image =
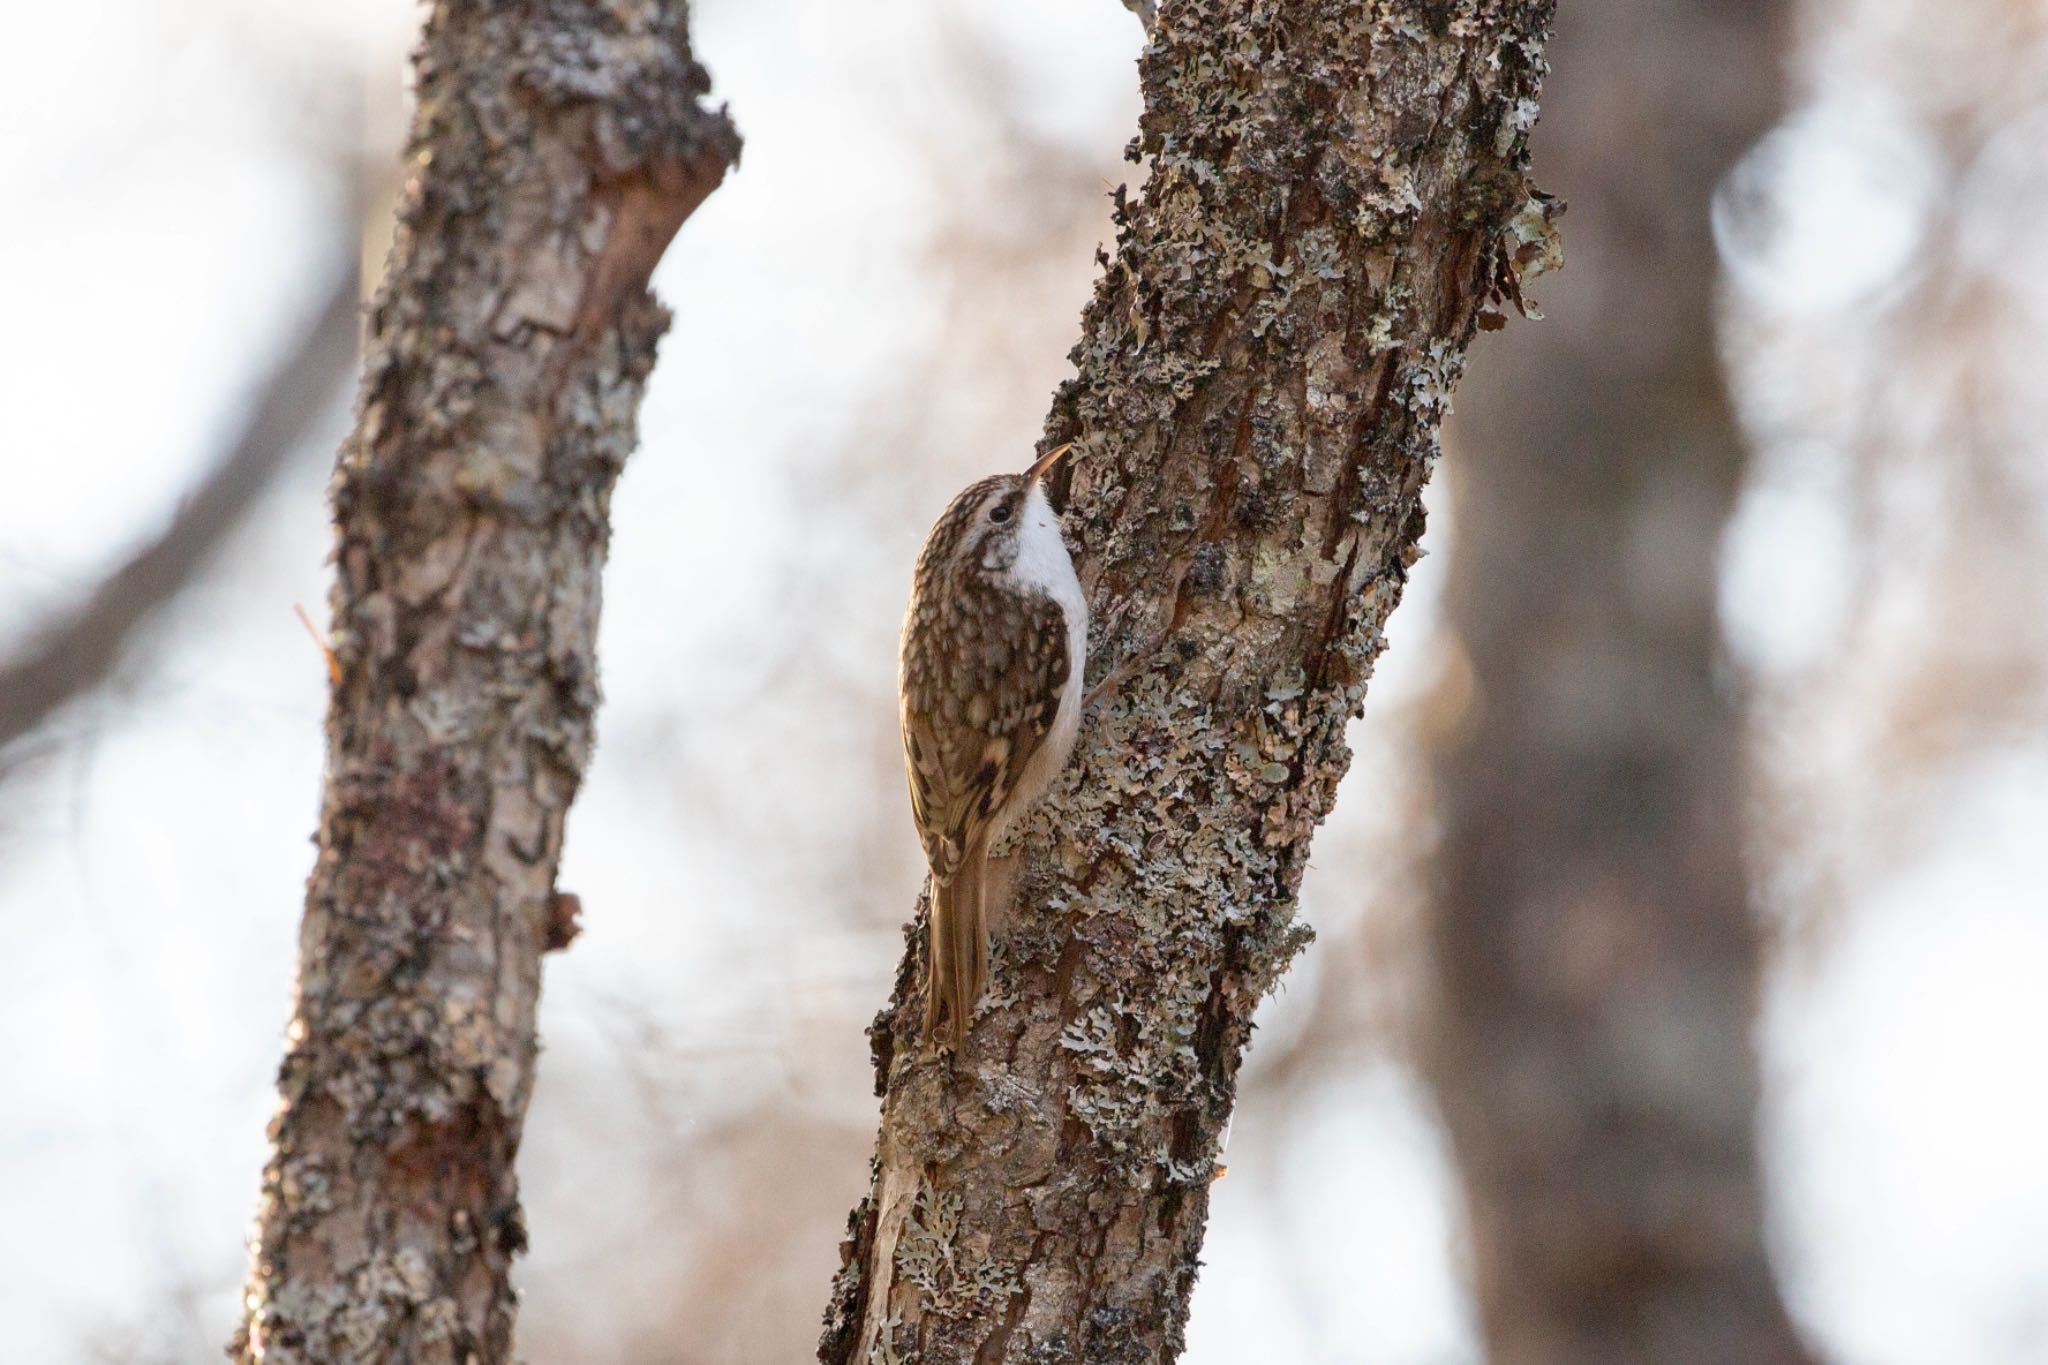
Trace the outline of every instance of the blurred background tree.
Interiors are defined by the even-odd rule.
[[[1460,684],[1434,715],[1440,837],[1428,922],[1433,983],[1423,1050],[1465,1184],[1481,1320],[1491,1359],[1503,1362],[1797,1361],[1804,1357],[1772,1286],[1755,1131],[1758,1084],[1752,1038],[1761,938],[1742,855],[1741,698],[1720,641],[1716,552],[1741,486],[1747,451],[1722,381],[1710,199],[1723,177],[1773,122],[1780,100],[1785,12],[1760,0],[1579,2],[1562,6],[1542,135],[1544,185],[1568,201],[1566,276],[1542,288],[1545,320],[1487,352],[1462,405],[1453,482],[1458,553],[1445,604]]]

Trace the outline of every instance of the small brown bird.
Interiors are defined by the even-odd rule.
[[[1042,475],[1070,448],[1062,445],[1035,461],[1023,474],[987,477],[959,493],[929,533],[917,562],[901,647],[900,716],[912,809],[931,874],[926,1039],[960,1045],[985,985],[988,959],[987,852],[989,845],[1042,795],[1064,766],[1072,750],[1082,710],[1088,611],[1059,525],[1041,486]]]

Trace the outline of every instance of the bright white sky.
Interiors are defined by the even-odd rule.
[[[940,320],[917,259],[933,191],[922,140],[946,137],[935,14],[993,28],[1028,90],[1035,133],[1110,161],[1133,127],[1137,22],[1111,0],[1048,0],[971,19],[969,4],[849,6],[829,0],[704,0],[697,43],[748,136],[743,169],[690,224],[657,283],[679,309],[621,494],[605,627],[604,746],[574,820],[565,880],[595,908],[590,933],[550,969],[544,1025],[550,1068],[601,1067],[623,1020],[648,1019],[700,1068],[691,1103],[734,1105],[765,1086],[867,1122],[865,1040],[826,1056],[720,1066],[696,1047],[793,1033],[806,1009],[881,1000],[899,948],[893,933],[793,942],[762,930],[790,900],[827,893],[853,856],[901,868],[892,901],[909,906],[918,874],[906,826],[897,849],[786,849],[763,870],[762,828],[830,829],[872,799],[871,752],[816,733],[810,706],[890,687],[900,583],[846,587],[821,646],[834,674],[795,683],[790,734],[765,741],[731,720],[754,703],[782,595],[817,579],[788,528],[848,471],[820,467],[895,357],[917,353]],[[291,604],[324,616],[324,456],[305,460],[115,691],[62,717],[69,745],[0,804],[0,1210],[0,1357],[53,1362],[227,1336],[262,1152],[317,794],[323,680]],[[162,517],[209,458],[243,391],[318,287],[310,277],[342,199],[317,166],[356,90],[307,94],[336,69],[360,73],[382,137],[397,136],[400,60],[418,15],[392,0],[331,12],[243,0],[100,0],[20,9],[0,88],[0,177],[12,325],[0,332],[0,439],[14,496],[0,504],[0,640],[63,601]],[[1795,955],[1771,988],[1765,1022],[1771,1191],[1794,1308],[1831,1354],[1865,1365],[2041,1365],[2048,1353],[2048,1118],[2040,1051],[2048,1032],[2048,802],[2042,754],[2020,752],[1958,784],[1942,818],[1816,959]],[[1388,1064],[1320,1094],[1283,1137],[1251,1108],[1234,1133],[1189,1338],[1191,1365],[1260,1359],[1429,1365],[1472,1359],[1445,1159],[1412,1077]],[[1920,155],[1912,131],[1861,151],[1829,133],[1854,124],[1830,103],[1797,124],[1805,185],[1767,248],[1742,251],[1741,283],[1775,307],[1818,314],[1883,286],[1920,231],[1897,192]],[[1729,544],[1730,640],[1753,669],[1792,669],[1842,608],[1846,533],[1824,452],[1768,458]],[[578,1306],[549,1282],[600,1244],[592,1224],[635,1216],[631,1193],[564,1180],[589,1133],[553,1132],[547,1084],[537,1104],[529,1323],[570,1320]],[[904,565],[945,492],[1007,457],[964,448],[915,504],[869,528],[876,563]],[[1422,686],[1431,592],[1427,574],[1398,620],[1375,714]],[[1366,892],[1323,875],[1306,892],[1311,921],[1355,915]],[[1369,813],[1341,807],[1319,864],[1349,867]],[[726,779],[762,769],[807,774],[795,793]],[[1036,409],[988,438],[1015,453],[1035,435]],[[1057,313],[1076,315],[1092,268],[1082,258]],[[1031,389],[1044,394],[1065,368],[1053,349]],[[1292,1016],[1283,998],[1262,1037],[1284,1036]],[[344,421],[338,401],[319,441],[329,450]],[[190,1320],[151,1326],[169,1298]]]

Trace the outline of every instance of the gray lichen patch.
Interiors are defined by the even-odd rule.
[[[942,1316],[957,1316],[974,1309],[1000,1310],[1006,1300],[1021,1289],[1014,1272],[989,1260],[986,1253],[988,1238],[969,1233],[963,1238],[961,1194],[935,1191],[927,1184],[919,1188],[895,1252],[895,1265],[901,1277],[921,1290],[925,1311]]]

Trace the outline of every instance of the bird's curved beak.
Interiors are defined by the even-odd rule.
[[[1024,474],[1025,483],[1027,487],[1038,482],[1044,474],[1072,448],[1072,442],[1064,443],[1041,456],[1028,467]]]

